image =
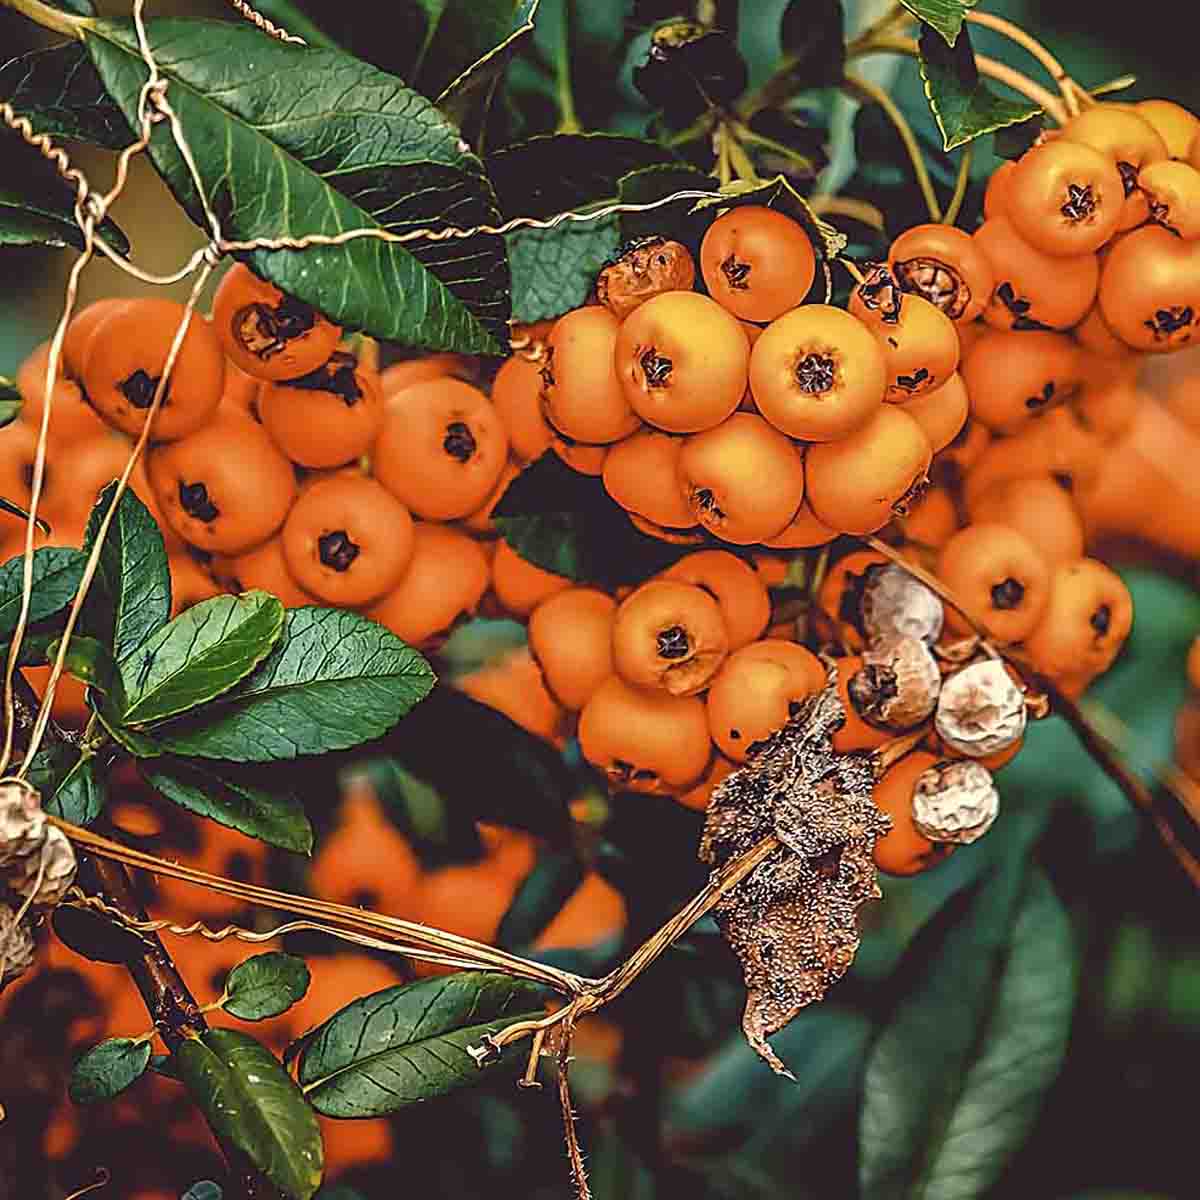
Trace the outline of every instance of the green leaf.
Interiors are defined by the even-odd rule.
[[[66,547],[45,547],[34,551],[32,570],[33,585],[28,620],[31,625],[51,616],[71,602],[79,586],[86,558],[78,549]],[[7,643],[16,627],[21,606],[24,564],[24,557],[18,554],[0,567],[0,642]]]
[[[98,911],[68,902],[57,906],[51,915],[51,922],[55,935],[73,952],[91,961],[119,965],[124,965],[144,956],[153,946],[152,941]]]
[[[123,724],[134,726],[150,725],[196,707],[225,692],[251,672],[268,655],[280,637],[285,611],[279,599],[257,589],[238,596],[217,596],[189,608],[150,637],[133,655],[125,658],[120,667],[128,699],[121,716]]]
[[[213,1181],[201,1180],[191,1185],[185,1193],[181,1196],[179,1200],[223,1200],[223,1189]]]
[[[118,663],[122,662],[170,620],[171,579],[163,538],[154,517],[133,491],[125,491],[106,536],[97,571],[84,608],[83,628],[109,644]],[[108,512],[116,486],[115,480],[104,488],[87,521],[83,550],[90,552],[95,543],[102,518]]]
[[[0,428],[8,427],[20,414],[22,405],[21,396],[13,381],[4,376],[0,376]],[[16,506],[6,507],[6,511],[12,512]]]
[[[865,1079],[865,1098],[860,1117],[859,1177],[864,1200],[873,1200],[910,1195],[939,1129],[950,1120],[995,1001],[995,981],[1007,955],[1013,924],[1026,885],[1028,866],[1026,853],[1004,857],[975,885],[952,899],[917,936],[904,958],[895,987],[900,998],[891,1019],[869,1054]]]
[[[73,635],[68,645],[64,660],[64,670],[104,696],[110,707],[120,710],[124,697],[121,678],[117,666],[107,645],[97,639],[82,635]],[[56,661],[61,649],[62,639],[57,639],[47,647],[47,657],[52,661]]]
[[[966,12],[975,7],[979,0],[901,0],[902,4],[925,24],[938,32],[949,47],[954,47],[962,30]]]
[[[1000,97],[980,78],[969,36],[964,30],[952,49],[926,26],[920,36],[920,69],[929,103],[943,138],[944,149],[948,151],[968,143],[983,134],[1021,123],[1042,112],[1041,107],[1026,100],[1015,101]]]
[[[600,479],[574,472],[550,450],[513,480],[495,510],[496,525],[504,538],[521,556],[540,567],[575,580],[609,585],[641,580],[660,571],[694,548],[659,541],[636,530],[621,507],[609,496]]]
[[[702,190],[717,192],[715,181],[697,168],[679,164],[657,164],[631,171],[622,176],[618,184],[618,198],[621,203],[642,204],[654,202],[679,192]],[[622,241],[648,236],[671,236],[687,245],[697,256],[703,234],[709,222],[704,215],[691,211],[694,200],[682,200],[640,213],[622,213],[619,217]]]
[[[231,1029],[211,1029],[201,1037],[186,1040],[173,1055],[178,1074],[219,1140],[239,1148],[273,1184],[294,1200],[308,1200],[320,1185],[323,1169],[324,1151],[317,1119],[302,1093],[274,1056],[252,1037]]]
[[[133,142],[135,136],[120,110],[107,93],[85,49],[80,43],[73,41],[17,56],[0,65],[0,101],[8,101],[17,113],[28,118],[38,134],[87,142],[116,151]]]
[[[143,764],[143,771],[149,783],[166,798],[184,809],[286,850],[309,854],[312,848],[312,828],[302,804],[295,795],[285,791],[269,790],[261,785],[257,775],[235,765],[160,755]]]
[[[95,715],[111,738],[136,758],[152,758],[163,754],[163,747],[150,736],[136,729],[122,724],[103,705],[94,709]]]
[[[453,125],[433,105],[395,79],[337,50],[301,47],[266,38],[249,24],[162,19],[148,22],[150,47],[171,89],[171,102],[193,150],[205,195],[228,238],[249,239],[341,234],[347,230],[380,227],[398,233],[415,228],[468,227],[496,222],[498,214],[487,177]],[[367,237],[304,252],[256,250],[247,259],[255,271],[345,326],[415,346],[471,353],[500,353],[507,340],[509,281],[503,241],[494,235],[478,235],[469,239],[419,240],[401,245]],[[129,23],[99,22],[84,40],[105,84],[128,117],[134,112],[147,72]],[[150,146],[151,159],[195,222],[204,223],[203,208],[189,172],[165,124],[157,126]]]
[[[30,765],[29,778],[42,796],[43,807],[51,814],[78,825],[88,825],[99,816],[108,800],[107,778],[97,767],[94,755],[82,755],[79,747],[55,738],[46,738]]]
[[[619,221],[613,216],[582,224],[568,223],[551,230],[533,228],[517,230],[506,235],[513,285],[513,320],[526,323],[554,318],[587,302],[600,269],[617,254],[620,243]]]
[[[425,658],[381,626],[358,614],[336,609],[306,607],[287,610],[277,647],[254,672],[199,713],[155,731],[165,748],[179,753],[244,762],[268,762],[350,747],[385,733],[432,689],[435,677]]]
[[[577,855],[571,852],[548,849],[540,853],[533,869],[521,884],[501,922],[496,937],[496,945],[519,952],[531,946],[583,880],[583,867]]]
[[[835,85],[841,82],[845,58],[844,16],[842,0],[791,0],[782,17],[780,29],[782,47],[785,57],[772,83],[785,80],[791,84],[791,95],[798,89]]]
[[[223,1008],[230,1015],[241,1020],[256,1021],[280,1015],[304,997],[310,982],[310,971],[304,959],[286,953],[273,951],[248,958],[233,968],[226,980]]]
[[[998,981],[994,982],[990,1011],[980,1029],[973,1059],[961,1081],[952,1107],[928,1142],[916,1190],[929,1200],[970,1200],[985,1193],[997,1180],[1010,1157],[1026,1142],[1047,1092],[1058,1073],[1066,1051],[1075,994],[1076,955],[1069,919],[1044,874],[1037,872],[1029,879]]]
[[[298,1078],[311,1104],[322,1115],[344,1118],[381,1116],[478,1082],[485,1076],[466,1050],[485,1035],[513,1022],[539,1015],[540,989],[527,982],[488,972],[468,972],[392,987],[354,1001],[321,1025],[307,1044],[299,1061]],[[527,1046],[503,1060],[515,1064],[528,1055]]]
[[[92,1048],[76,1061],[69,1080],[68,1093],[75,1104],[87,1104],[112,1099],[131,1085],[146,1071],[151,1053],[150,1040],[138,1041],[122,1037],[107,1040]]]

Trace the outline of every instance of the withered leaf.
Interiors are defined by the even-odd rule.
[[[880,897],[872,855],[876,839],[888,831],[891,822],[873,803],[874,766],[868,753],[835,753],[830,740],[846,717],[832,678],[824,690],[804,703],[784,728],[755,748],[744,767],[728,776],[712,795],[698,856],[718,869],[774,833],[783,844],[719,902],[713,912],[725,938],[740,960],[748,993],[742,1026],[749,1043],[777,1073],[793,1077],[765,1040],[785,1026],[800,1009],[820,999],[851,965],[859,943],[858,911],[866,901]]]

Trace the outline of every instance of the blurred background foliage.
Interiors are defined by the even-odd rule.
[[[1062,722],[1035,725],[1022,754],[1000,777],[1008,818],[986,839],[922,878],[886,882],[854,971],[825,1005],[798,1018],[775,1044],[801,1081],[789,1087],[771,1077],[744,1044],[736,1026],[742,998],[735,965],[709,925],[701,925],[612,1010],[626,1035],[616,1069],[581,1066],[576,1078],[597,1197],[848,1197],[856,1194],[858,1119],[869,1049],[946,939],[945,915],[977,907],[998,862],[1015,856],[1037,832],[1036,862],[1070,915],[1059,957],[1080,979],[1068,1053],[1024,1147],[996,1180],[978,1192],[950,1187],[926,1195],[1143,1200],[1194,1197],[1192,1074],[1200,1057],[1200,962],[1195,895],[1115,787],[1087,758]],[[644,56],[649,21],[678,7],[623,0],[542,0],[536,35],[511,66],[508,92],[487,133],[493,144],[557,129],[562,117],[554,63],[568,54],[576,118],[582,128],[644,134],[653,116],[631,83],[632,68]],[[561,1196],[565,1192],[556,1104],[552,1095],[515,1097],[506,1091],[470,1093],[409,1111],[394,1120],[407,1194]],[[1124,98],[1167,96],[1200,111],[1194,39],[1180,23],[1183,4],[1143,11],[1085,0],[988,0],[984,8],[1015,20],[1043,40],[1086,87],[1129,73],[1139,77]],[[1174,716],[1185,691],[1184,656],[1200,625],[1200,598],[1187,580],[1139,567],[1127,568],[1138,619],[1123,658],[1092,694],[1135,732],[1130,759],[1143,774],[1170,758]],[[614,801],[611,876],[628,888],[635,929],[649,928],[694,881],[695,863],[662,847],[693,845],[700,819],[664,800]],[[922,218],[910,173],[888,128],[825,91],[802,96],[797,108],[827,134],[826,184],[881,205],[897,228]],[[57,316],[68,259],[53,250],[0,249],[0,373],[9,375]],[[201,242],[143,158],[115,212],[143,266],[165,270]],[[404,75],[412,68],[414,37],[374,0],[309,0],[298,5],[343,45],[383,68]],[[955,163],[940,153],[914,62],[879,58],[863,66],[888,87],[919,132],[940,182],[952,182]],[[779,21],[787,0],[742,0],[738,39],[754,87],[768,76],[779,54]],[[384,761],[376,785],[408,822],[446,837],[435,803],[412,778],[391,776]],[[80,301],[137,292],[139,287],[102,261],[84,276]],[[41,32],[8,11],[0,11],[0,58],[46,43]],[[342,1181],[367,1196],[396,1194],[395,1166],[362,1169]],[[229,15],[217,0],[153,0],[152,14]],[[975,30],[976,49],[1017,64],[1021,54],[984,30]],[[884,10],[880,0],[848,0],[848,23],[859,28]],[[995,163],[983,138],[972,172],[981,181]],[[938,1040],[927,1036],[913,1043],[915,1055],[938,1055]],[[484,652],[467,638],[451,649],[466,661]],[[955,1021],[953,997],[944,1013],[925,1013],[926,1024]],[[104,173],[103,156],[84,148],[79,161]],[[126,12],[121,0],[103,0],[101,12]],[[604,948],[585,964],[589,971],[603,966]],[[989,967],[998,981],[1005,966],[999,956]],[[329,1187],[328,1200],[352,1196]]]

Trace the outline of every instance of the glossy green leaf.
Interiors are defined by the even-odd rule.
[[[123,965],[145,956],[152,943],[146,938],[114,919],[95,910],[68,902],[58,905],[50,916],[55,936],[73,952],[91,961],[119,965]]]
[[[1026,100],[1014,101],[998,95],[980,78],[969,36],[964,30],[952,49],[927,27],[922,30],[920,41],[920,68],[930,106],[943,137],[944,149],[948,151],[968,143],[981,135],[1024,122],[1042,112],[1041,107]]]
[[[88,1104],[112,1099],[134,1083],[147,1069],[151,1053],[150,1040],[140,1041],[120,1037],[107,1040],[93,1047],[77,1060],[73,1068],[68,1086],[69,1097],[77,1104]]]
[[[955,46],[961,32],[967,12],[975,7],[979,0],[901,0],[902,4],[925,24],[937,31],[949,46]]]
[[[309,987],[310,971],[304,959],[284,952],[273,951],[249,957],[233,968],[226,979],[223,1009],[230,1015],[241,1020],[256,1021],[280,1015],[302,999]]]
[[[224,1193],[222,1188],[214,1182],[209,1180],[201,1180],[191,1185],[179,1200],[223,1200]]]
[[[134,141],[134,134],[118,107],[108,95],[85,49],[80,43],[73,41],[17,56],[0,65],[0,101],[8,101],[17,113],[28,118],[37,133],[93,143],[116,151]]]
[[[620,244],[619,222],[615,216],[593,222],[563,225],[551,230],[521,229],[506,235],[513,281],[513,319],[528,323],[554,318],[586,302],[601,268],[616,255]]]
[[[315,1115],[295,1083],[272,1054],[252,1037],[231,1029],[211,1029],[200,1038],[187,1039],[174,1054],[175,1067],[188,1092],[219,1139],[240,1149],[273,1184],[294,1200],[309,1200],[321,1183],[324,1155],[320,1131]]]
[[[103,695],[110,705],[119,709],[123,698],[122,683],[115,660],[106,644],[94,638],[83,635],[73,635],[68,645],[64,660],[64,671]],[[62,639],[57,639],[47,647],[47,658],[55,662],[61,650]]]
[[[251,25],[164,19],[147,22],[152,50],[171,89],[172,105],[194,150],[204,192],[227,237],[243,239],[337,235],[348,230],[382,228],[398,233],[415,228],[493,224],[498,216],[488,179],[451,122],[403,82],[337,50],[301,47],[266,38]],[[509,278],[502,240],[490,234],[465,239],[418,240],[401,245],[367,237],[304,252],[255,250],[249,264],[259,273],[344,325],[414,346],[474,353],[500,353],[507,337]],[[147,75],[130,24],[105,21],[90,33],[85,42],[107,88],[130,116]],[[149,149],[152,161],[195,221],[205,222],[199,194],[166,126],[159,125]]]
[[[385,733],[430,691],[436,678],[425,659],[381,626],[354,612],[307,607],[287,610],[277,647],[252,674],[196,715],[155,730],[164,747],[179,753],[244,762],[265,762],[347,748]]]
[[[682,192],[708,191],[717,193],[716,181],[698,169],[680,164],[658,164],[629,171],[618,181],[618,199],[624,204],[648,204]],[[622,213],[620,217],[621,241],[650,236],[669,236],[684,243],[696,254],[709,221],[705,214],[692,211],[695,200],[684,199],[643,212]]]
[[[0,376],[0,429],[9,425],[21,414],[22,400],[20,394],[12,380],[4,376]]]
[[[111,738],[136,758],[153,758],[163,753],[163,748],[154,738],[132,727],[124,725],[102,706],[98,706],[93,712]]]
[[[51,616],[71,602],[78,588],[86,558],[79,550],[67,547],[45,547],[34,551],[32,571],[33,584],[28,619],[31,624]],[[21,607],[24,565],[23,555],[18,555],[0,566],[0,642],[7,643],[16,627]]]
[[[83,629],[108,643],[118,663],[125,659],[171,619],[171,579],[163,538],[155,519],[138,496],[131,490],[125,491],[106,536],[97,571],[84,608]],[[89,517],[85,533],[84,550],[90,552],[95,543],[101,521],[110,508],[116,482],[106,485]]]
[[[225,692],[250,673],[272,651],[283,627],[285,610],[278,599],[263,591],[251,591],[238,596],[221,595],[192,606],[161,628],[120,664],[127,700],[120,719],[129,726],[150,725],[196,707]]]
[[[1015,853],[996,863],[977,884],[952,899],[916,937],[903,959],[895,987],[900,1000],[868,1057],[860,1122],[859,1179],[864,1200],[909,1196],[924,1167],[938,1131],[952,1116],[996,1000],[995,982],[1007,956],[1015,918],[1027,884],[1027,853]],[[1024,814],[1007,814],[1006,820],[1025,823],[1031,837],[1035,827]]]
[[[538,1006],[540,989],[527,982],[488,972],[468,972],[393,987],[353,1001],[317,1029],[299,1059],[298,1078],[310,1103],[323,1115],[346,1118],[380,1116],[476,1083],[485,1076],[466,1049],[478,1045],[483,1035],[542,1012]],[[527,1056],[528,1047],[504,1059],[514,1064]]]
[[[102,811],[108,799],[107,782],[103,773],[97,770],[94,755],[83,756],[78,746],[51,737],[44,740],[30,766],[29,778],[42,795],[42,803],[47,812],[79,825],[89,825]]]
[[[144,763],[143,770],[148,781],[165,797],[186,810],[211,819],[247,835],[287,850],[309,855],[312,847],[312,828],[302,804],[293,793],[265,788],[256,774],[236,765],[192,760],[162,753]]]

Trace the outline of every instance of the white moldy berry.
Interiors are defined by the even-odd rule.
[[[35,944],[28,922],[24,920],[18,921],[15,911],[7,904],[0,902],[0,990],[26,972],[33,964],[35,956]]]
[[[1026,724],[1026,709],[1023,694],[1000,660],[990,659],[964,667],[943,682],[935,717],[935,730],[947,746],[968,757],[983,757],[1008,748],[1023,736]]]
[[[931,716],[936,706],[941,684],[940,670],[931,650],[922,640],[912,637],[899,637],[882,647],[870,647],[863,653],[863,666],[848,681],[847,688],[850,699],[860,716],[874,726],[897,732],[913,729]]]
[[[32,904],[38,908],[52,908],[58,905],[74,882],[77,866],[74,850],[66,835],[56,826],[47,826],[43,846],[11,865],[4,881],[12,891],[26,899],[32,898]]]
[[[41,808],[38,793],[28,784],[22,781],[12,781],[0,785],[0,873],[13,863],[29,855],[41,845],[45,837],[46,817]]]
[[[869,644],[883,646],[899,637],[915,638],[931,645],[936,642],[942,631],[944,616],[942,601],[933,591],[894,562],[869,568],[862,592],[861,608],[863,632]]]
[[[913,793],[912,810],[914,827],[924,836],[933,842],[968,844],[983,836],[995,821],[999,811],[999,797],[990,772],[979,763],[967,760],[938,763],[924,771],[918,779]]]

